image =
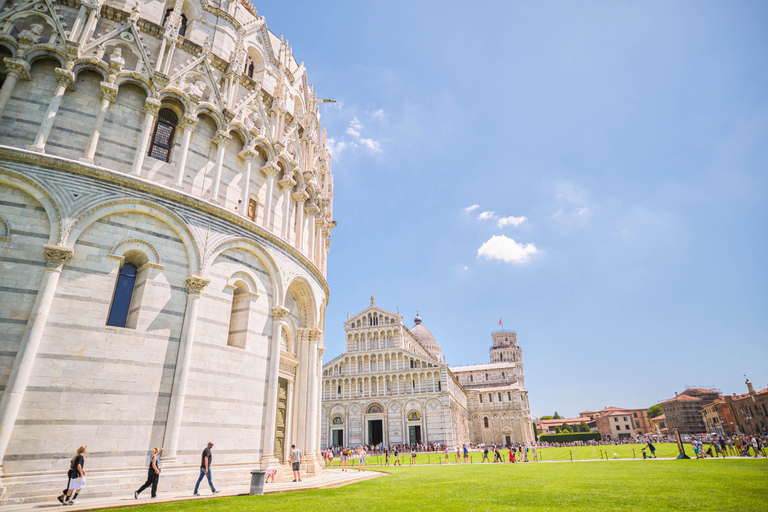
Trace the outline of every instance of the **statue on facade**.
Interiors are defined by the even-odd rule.
[[[110,69],[114,72],[120,72],[125,64],[125,60],[122,57],[122,51],[120,47],[115,47],[112,54],[110,56]]]
[[[29,46],[38,43],[42,35],[45,27],[41,24],[36,23],[31,25],[29,29],[25,29],[20,33],[18,38],[21,45]]]
[[[206,88],[205,82],[201,80],[198,80],[193,83],[189,85],[187,91],[190,96],[195,98],[202,99],[204,93]]]

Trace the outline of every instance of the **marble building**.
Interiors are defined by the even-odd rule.
[[[289,41],[272,33],[248,0],[210,3],[206,0],[0,0],[0,505],[54,499],[76,447],[87,444],[88,491],[105,495],[127,493],[142,479],[152,446],[164,446],[162,489],[192,489],[204,444],[214,441],[216,485],[249,482],[249,469],[284,464],[291,442],[303,447],[308,472],[319,473],[321,364],[324,348],[324,315],[329,295],[326,267],[333,221],[333,179],[316,97],[303,64],[295,59]]]
[[[533,442],[533,434],[528,397],[524,384],[522,350],[518,347],[516,333],[507,330],[492,333],[493,344],[490,350],[490,364],[450,367],[445,362],[441,346],[417,315],[411,328],[405,327],[401,314],[377,307],[371,297],[371,306],[345,321],[346,351],[323,365],[321,446],[356,446],[362,444],[382,444],[438,443],[452,447],[468,443],[505,444]]]

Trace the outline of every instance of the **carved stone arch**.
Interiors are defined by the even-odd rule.
[[[114,83],[118,88],[124,85],[134,85],[144,90],[148,97],[152,97],[154,93],[154,87],[151,81],[139,74],[129,72],[125,72],[117,75],[116,79]]]
[[[122,240],[114,246],[110,254],[122,256],[131,251],[139,251],[146,255],[148,261],[146,262],[156,265],[161,265],[161,261],[158,252],[153,245],[146,241],[135,238]]]
[[[292,334],[292,330],[288,327],[290,326],[284,324],[281,328],[280,333],[280,344],[281,350],[290,353],[295,353],[294,346],[294,338]]]
[[[109,77],[109,68],[104,62],[96,59],[79,59],[75,61],[72,70],[75,75],[75,81],[82,71],[92,71],[102,76],[102,81],[108,81]]]
[[[183,107],[183,111],[181,117],[185,114],[192,112],[191,105],[189,98],[183,91],[179,91],[171,89],[166,88],[161,91],[160,92],[157,98],[161,103],[167,101],[174,101],[179,103]]]
[[[187,251],[190,273],[199,273],[201,269],[201,263],[202,259],[197,241],[185,222],[177,215],[167,208],[145,200],[133,199],[121,199],[104,202],[73,215],[75,219],[66,228],[60,238],[61,245],[72,246],[76,243],[83,231],[96,221],[108,215],[119,213],[141,213],[157,219],[163,222],[179,235]]]
[[[9,223],[0,215],[0,241],[10,241],[11,231]]]
[[[59,62],[59,67],[66,68],[68,57],[65,52],[58,48],[51,45],[35,45],[28,50],[25,56],[25,60],[30,64],[43,59],[52,59]]]
[[[60,239],[62,231],[62,215],[58,205],[48,190],[37,182],[29,177],[7,169],[0,168],[0,182],[12,187],[17,188],[27,193],[40,203],[46,212],[50,226],[50,230],[48,244],[56,244]]]
[[[289,292],[295,295],[293,296],[303,302],[300,306],[297,302],[297,308],[300,313],[299,320],[305,325],[301,326],[313,328],[317,327],[316,323],[317,309],[316,302],[312,288],[308,281],[303,277],[297,276],[288,284],[283,301],[284,306],[287,301]],[[301,314],[304,315],[303,319]]]
[[[260,136],[253,139],[252,141],[252,145],[256,151],[261,149],[264,153],[265,161],[269,163],[275,161],[275,155],[274,150],[269,142],[266,138]]]
[[[18,49],[18,43],[13,39],[0,33],[0,47],[6,50],[10,53],[12,58],[16,58]]]
[[[241,281],[245,283],[248,289],[248,292],[252,294],[258,294],[259,290],[257,285],[258,281],[252,274],[249,270],[238,270],[231,275],[227,281],[226,287],[227,286],[235,289],[237,281]]]
[[[195,19],[200,19],[203,14],[204,7],[201,3],[188,0],[182,0],[182,14],[186,14],[188,23],[187,27],[189,28],[189,24]],[[177,1],[169,0],[165,4],[161,13],[161,18],[158,24],[162,24],[162,19],[165,15],[166,10],[175,8]]]
[[[235,120],[235,121],[230,122],[225,131],[230,137],[233,133],[237,133],[242,139],[244,144],[244,148],[250,145],[252,136],[245,126],[240,122]]]
[[[65,41],[65,35],[57,16],[48,0],[44,2],[30,2],[25,5],[20,5],[8,10],[11,12],[15,9],[21,9],[9,15],[8,11],[2,16],[0,16],[0,21],[3,25],[10,26],[9,33],[15,29],[20,33],[29,27],[20,28],[16,26],[18,22],[31,18],[40,18],[44,23],[50,29],[50,33],[43,33],[36,44],[48,44],[52,45]]]
[[[217,257],[224,252],[231,249],[243,249],[255,255],[267,268],[273,297],[269,307],[275,307],[281,304],[277,301],[283,295],[281,283],[281,276],[279,268],[272,257],[264,249],[251,239],[241,238],[229,239],[222,242],[206,255],[202,265],[202,274],[206,274]]]
[[[224,121],[220,113],[213,109],[213,105],[207,103],[203,103],[196,106],[193,110],[192,114],[198,117],[203,116],[207,116],[211,118],[215,123],[218,130],[222,130],[224,126]]]
[[[385,410],[385,408],[379,400],[374,400],[369,402],[365,406],[365,414],[382,414]]]

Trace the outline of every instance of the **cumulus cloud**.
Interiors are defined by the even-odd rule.
[[[367,148],[374,153],[381,153],[382,151],[381,147],[379,142],[371,139],[365,138],[360,138],[359,143],[363,146]]]
[[[333,138],[327,138],[330,155],[338,158],[342,151],[347,148],[362,148],[367,150],[371,153],[383,153],[380,142],[372,138],[366,138],[362,136],[364,126],[357,117],[353,117],[345,131],[350,137],[337,141]]]
[[[384,117],[384,112],[381,108],[369,114],[371,117],[378,118]]]
[[[530,243],[525,244],[519,243],[514,240],[503,235],[494,235],[478,249],[478,258],[483,258],[493,260],[499,260],[507,263],[518,264],[525,264],[529,262],[531,254],[536,254],[538,251],[534,244]]]
[[[470,213],[475,210],[479,208],[479,206],[478,204],[474,204],[470,206],[465,208],[464,209],[465,212]]]
[[[347,143],[343,141],[339,141],[337,142],[335,138],[329,137],[326,142],[327,142],[327,147],[328,151],[333,157],[338,158],[341,153],[346,149]]]
[[[523,216],[516,217],[514,216],[507,217],[503,217],[498,220],[498,227],[502,228],[506,226],[511,226],[516,227],[524,223],[528,220],[527,217]]]
[[[481,213],[480,213],[477,218],[482,221],[496,218],[495,212],[491,211],[486,211]]]

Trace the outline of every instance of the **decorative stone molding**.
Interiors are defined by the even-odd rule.
[[[61,246],[49,245],[45,244],[44,247],[44,251],[46,258],[46,270],[52,270],[57,272],[61,272],[62,268],[73,255],[73,249]]]
[[[279,370],[281,371],[289,374],[295,376],[297,371],[297,367],[281,361],[279,365]]]
[[[305,202],[309,197],[309,196],[306,192],[302,191],[301,192],[295,193],[291,195],[292,199],[297,202]]]
[[[55,73],[58,85],[66,88],[66,90],[73,91],[75,88],[74,83],[75,79],[75,75],[72,71],[65,69],[60,68],[56,68]]]
[[[31,65],[24,60],[7,57],[4,60],[6,68],[6,72],[8,76],[13,76],[20,80],[24,80],[27,81],[31,79],[30,72]]]
[[[279,306],[271,308],[271,310],[273,321],[274,322],[282,321],[283,318],[287,316],[290,312],[286,308]]]
[[[296,181],[293,180],[291,176],[286,175],[284,178],[278,181],[278,185],[279,185],[281,189],[290,188],[291,188],[296,185]]]
[[[147,98],[141,113],[145,114],[149,114],[155,117],[160,109],[161,103],[160,101],[153,98]]]
[[[278,166],[273,163],[267,163],[266,165],[260,168],[260,171],[266,176],[275,175],[280,172],[280,168]]]
[[[202,291],[211,281],[201,276],[193,275],[186,280],[187,286],[186,292],[188,296],[193,295],[200,295]]]
[[[121,255],[130,250],[139,250],[148,256],[148,261],[158,266],[162,267],[158,251],[150,243],[140,239],[126,239],[115,245],[111,252],[114,255]]]
[[[194,130],[199,120],[196,116],[189,115],[185,115],[179,124],[179,128],[184,131],[189,130]]]
[[[222,147],[226,148],[229,143],[232,139],[228,134],[222,131],[218,131],[211,142],[218,147]]]
[[[118,87],[108,82],[103,82],[103,80],[100,84],[100,99],[103,100],[107,99],[110,103],[114,103],[116,100],[118,89]]]

